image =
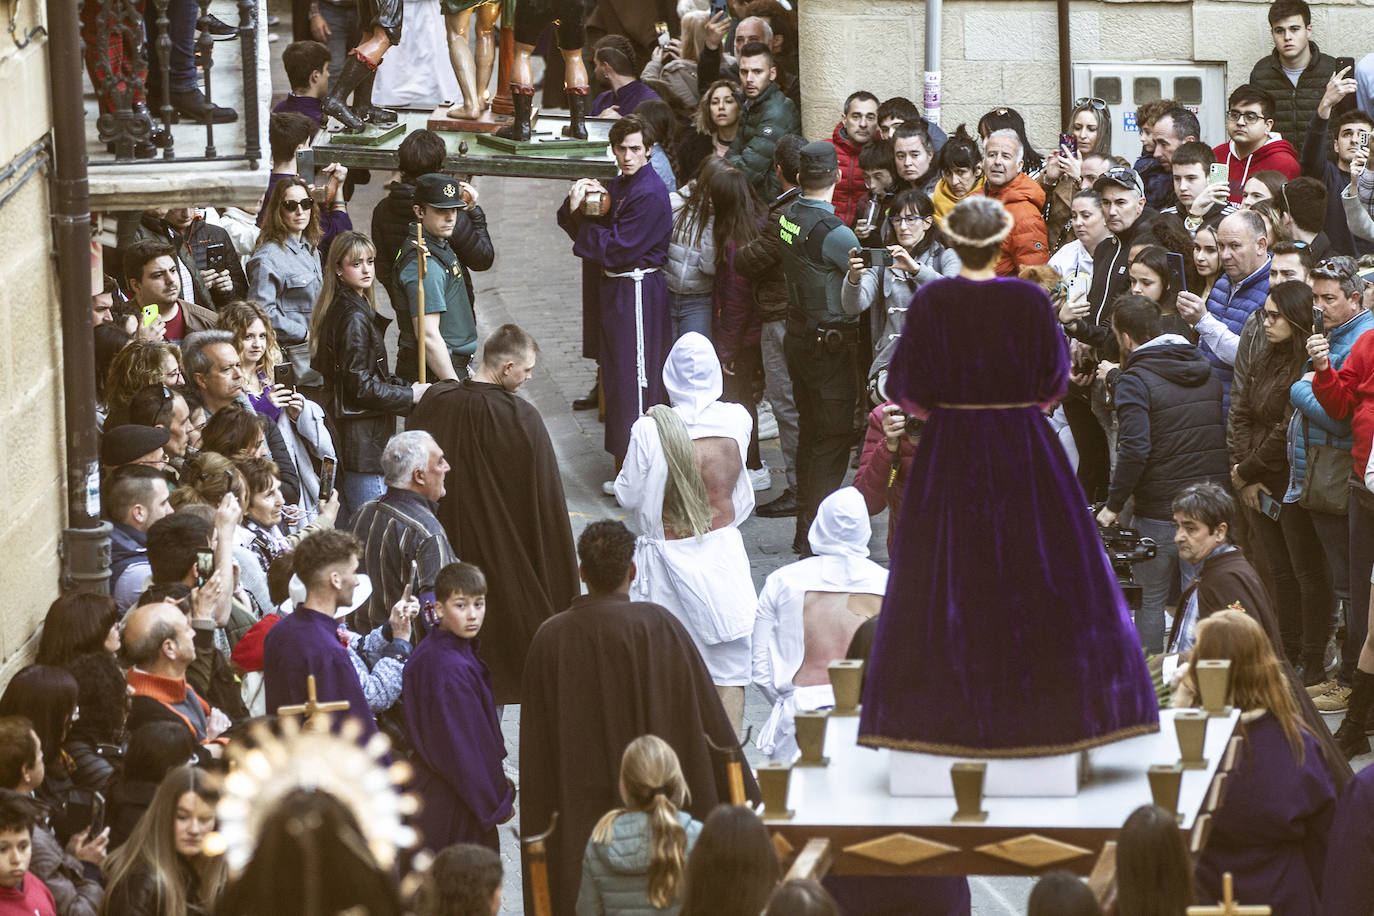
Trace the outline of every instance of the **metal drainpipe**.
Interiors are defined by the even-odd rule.
[[[927,0],[926,5],[925,32],[925,68],[923,78],[923,105],[925,118],[936,125],[940,123],[941,66],[942,0]]]
[[[80,40],[77,0],[52,0],[48,5],[50,87],[52,100],[55,176],[52,184],[54,240],[57,254],[63,353],[63,390],[66,452],[67,526],[63,532],[63,588],[109,592],[110,524],[101,520],[94,378],[90,367],[94,364],[90,279],[90,226]]]
[[[1069,0],[1057,0],[1058,59],[1061,114],[1060,124],[1067,124],[1069,115],[1074,103],[1072,85],[1072,58],[1070,38],[1070,7]]]

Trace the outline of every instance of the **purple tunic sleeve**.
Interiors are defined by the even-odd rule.
[[[652,175],[640,180],[613,179],[609,187],[612,203],[611,218],[604,223],[587,221],[580,226],[575,237],[574,254],[614,270],[629,269],[649,263],[663,264],[660,249],[666,256],[666,241],[671,228],[671,208],[665,191],[657,196],[653,193],[655,185],[662,189],[661,180]],[[651,171],[651,167],[647,165],[642,168]]]
[[[412,697],[424,697],[423,702],[409,702],[404,706],[411,737],[419,755],[488,830],[511,814],[514,795],[500,764],[506,753],[492,695],[480,663],[468,648],[451,649],[442,644],[458,639],[438,630],[425,640],[436,644],[422,647],[407,665],[406,692]]]

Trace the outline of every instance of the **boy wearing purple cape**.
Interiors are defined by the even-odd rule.
[[[415,749],[413,787],[423,801],[417,821],[424,847],[436,852],[456,843],[479,843],[499,852],[497,825],[512,817],[515,792],[502,767],[506,752],[488,670],[477,654],[475,641],[485,615],[486,579],[479,567],[468,563],[453,563],[440,570],[434,585],[434,607],[426,612],[430,629],[406,665],[403,677],[404,712],[408,732]]]

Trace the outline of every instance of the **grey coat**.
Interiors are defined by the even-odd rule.
[[[857,285],[845,281],[841,287],[841,304],[847,314],[856,315],[868,309],[872,328],[873,362],[867,375],[871,379],[881,370],[885,370],[903,330],[907,308],[917,289],[930,280],[957,275],[962,265],[954,250],[946,248],[937,241],[932,241],[929,247],[916,259],[920,269],[915,275],[895,268],[869,268],[863,272]]]
[[[581,884],[576,905],[576,916],[677,916],[681,900],[660,910],[648,903],[647,892],[652,837],[647,813],[641,812],[626,812],[614,821],[610,844],[600,844],[589,838],[584,856]],[[679,812],[678,819],[686,832],[686,853],[690,853],[703,825],[684,812]]]

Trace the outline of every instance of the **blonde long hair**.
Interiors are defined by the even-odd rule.
[[[213,808],[219,797],[211,788],[208,775],[190,765],[183,765],[169,771],[160,784],[148,808],[124,844],[109,855],[103,867],[106,877],[106,893],[99,912],[106,915],[116,886],[129,879],[137,867],[147,868],[153,878],[158,916],[179,916],[186,913],[191,902],[210,910],[226,882],[226,866],[224,857],[199,854],[185,864],[199,879],[199,900],[188,900],[188,888],[183,885],[175,842],[175,821],[178,802],[185,793],[193,793]]]
[[[1200,696],[1195,675],[1196,661],[1230,659],[1230,679],[1231,703],[1243,711],[1263,709],[1273,715],[1283,731],[1298,765],[1302,765],[1306,753],[1300,731],[1308,731],[1291,693],[1282,666],[1262,625],[1254,618],[1242,611],[1228,609],[1213,613],[1197,624],[1195,642],[1187,677],[1195,696]]]
[[[668,405],[655,405],[649,409],[649,414],[655,421],[668,469],[663,498],[662,521],[665,532],[684,536],[688,534],[698,538],[710,531],[714,515],[689,432],[680,415]]]
[[[593,828],[592,841],[603,845],[611,842],[614,822],[620,815],[634,811],[648,813],[651,830],[651,854],[648,875],[647,899],[654,908],[666,908],[679,899],[684,883],[687,855],[685,830],[677,817],[679,809],[691,799],[676,753],[667,742],[655,735],[644,735],[631,742],[623,753],[620,778],[620,794],[625,807],[608,811]]]
[[[330,245],[327,264],[323,272],[323,280],[319,297],[312,311],[309,336],[310,351],[312,356],[316,354],[330,307],[340,286],[346,285],[341,282],[341,270],[344,262],[360,254],[376,256],[375,245],[368,236],[360,232],[348,231],[337,236]],[[375,278],[373,285],[359,293],[375,312],[375,289],[376,283]]]
[[[275,331],[268,316],[260,303],[253,300],[236,300],[228,304],[219,312],[217,324],[220,329],[229,331],[234,334],[236,346],[241,361],[245,360],[243,344],[248,331],[254,320],[261,320],[266,331],[266,346],[262,357],[256,367],[266,380],[266,385],[272,385],[274,367],[281,362],[282,355]]]

